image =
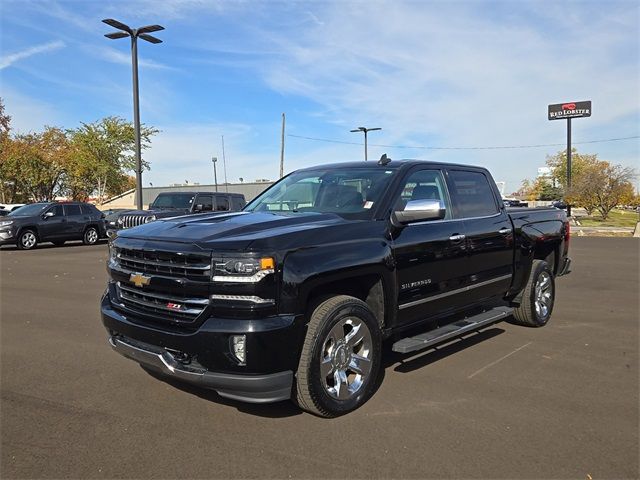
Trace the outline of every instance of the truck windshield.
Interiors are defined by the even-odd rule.
[[[150,206],[150,209],[155,209],[159,208],[168,209],[172,208],[179,209],[186,209],[190,208],[194,198],[194,194],[160,194],[154,201]]]
[[[359,219],[370,218],[373,209],[381,199],[395,171],[379,167],[373,168],[318,169],[295,172],[275,184],[245,207],[244,211],[265,212],[302,212],[335,213],[346,218]]]
[[[36,203],[34,204],[25,205],[14,210],[9,213],[8,212],[8,216],[30,216],[37,215],[47,207],[51,204],[45,203]]]

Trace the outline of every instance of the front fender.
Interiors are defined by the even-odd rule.
[[[305,313],[310,299],[316,289],[335,283],[351,279],[355,281],[359,278],[375,276],[381,280],[384,294],[385,313],[385,321],[388,321],[388,315],[395,311],[395,302],[397,298],[394,263],[390,245],[384,240],[367,240],[362,241],[325,245],[297,250],[287,254],[284,260],[282,274],[282,288],[280,294],[281,312]]]

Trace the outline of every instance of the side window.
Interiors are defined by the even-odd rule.
[[[242,199],[242,198],[238,196],[234,196],[233,198],[232,196],[232,201],[233,209],[238,211],[242,209],[244,207],[245,203]]]
[[[53,206],[46,211],[54,213],[54,216],[59,217],[63,216],[63,209],[62,205],[55,205]]]
[[[494,193],[487,178],[484,173],[458,170],[450,170],[449,175],[452,186],[452,194],[456,202],[460,216],[464,218],[488,216],[498,214],[499,210]]]
[[[227,197],[221,196],[217,196],[216,199],[216,210],[219,211],[228,211],[229,209],[229,201]]]
[[[444,180],[442,174],[439,170],[419,170],[410,174],[406,180],[394,204],[395,211],[402,211],[409,201],[418,200],[439,200],[444,206],[446,210],[446,219],[451,218],[451,210]]]
[[[201,205],[202,205],[202,211],[212,211],[213,209],[213,201],[212,196],[208,195],[199,195],[196,200],[196,204]]]
[[[85,204],[80,204],[81,212],[84,215],[91,215],[95,213],[91,208],[90,206]]]
[[[65,216],[66,215],[68,216],[81,215],[81,213],[80,206],[76,204],[67,204],[69,205],[64,205]]]

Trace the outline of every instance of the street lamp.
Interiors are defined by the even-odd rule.
[[[148,34],[157,31],[164,30],[164,27],[157,25],[150,25],[134,29],[114,19],[105,19],[101,21],[121,31],[105,34],[108,39],[118,39],[127,37],[131,38],[132,69],[133,81],[134,124],[135,140],[136,172],[137,208],[141,210],[143,208],[142,199],[142,166],[141,157],[140,134],[139,98],[138,75],[137,39],[140,38],[154,44],[162,43],[162,40]]]
[[[218,192],[217,172],[216,169],[217,157],[212,157],[212,161],[214,170],[214,177],[215,187],[215,191]]]
[[[368,159],[367,146],[367,135],[369,131],[383,130],[379,127],[373,128],[359,127],[356,129],[351,130],[351,132],[363,132],[364,134],[364,149],[365,161],[369,160]]]

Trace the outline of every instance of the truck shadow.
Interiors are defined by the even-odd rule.
[[[282,401],[274,403],[260,404],[245,403],[220,396],[217,392],[174,380],[151,370],[143,369],[146,373],[163,382],[168,384],[177,389],[189,394],[194,395],[204,400],[235,408],[241,412],[262,417],[271,418],[282,418],[300,415],[304,412],[290,401]]]
[[[394,372],[407,373],[422,368],[475,345],[504,333],[504,329],[497,327],[491,327],[475,333],[470,333],[464,337],[442,346],[432,347],[413,355],[401,354],[391,351],[392,341],[385,342],[383,349],[382,367],[375,386],[373,395],[375,395],[382,383],[386,374],[386,370],[392,367]],[[268,418],[281,418],[292,417],[305,413],[291,401],[283,401],[275,403],[261,404],[246,403],[222,397],[214,391],[180,382],[150,370],[143,369],[146,373],[163,382],[181,391],[205,400],[234,408],[243,413]]]
[[[385,346],[386,351],[383,360],[384,370],[395,365],[394,371],[403,373],[407,373],[429,365],[489,339],[497,336],[505,332],[505,329],[494,326],[474,333],[470,333],[466,336],[440,346],[431,347],[423,351],[419,351],[414,354],[401,354],[391,351],[391,342]]]

